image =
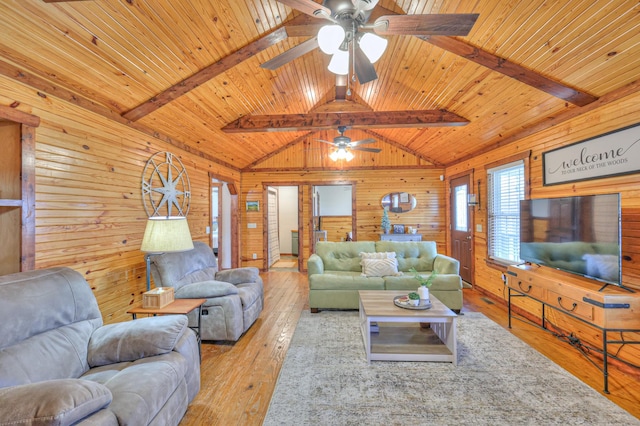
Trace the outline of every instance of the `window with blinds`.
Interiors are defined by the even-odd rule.
[[[487,212],[488,216],[488,250],[489,258],[504,263],[519,263],[520,208],[519,203],[524,197],[525,193],[524,176],[524,160],[520,160],[487,170],[488,200]]]

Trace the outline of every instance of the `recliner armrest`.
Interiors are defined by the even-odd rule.
[[[15,386],[0,389],[0,421],[4,424],[36,424],[40,425],[51,424],[73,424],[108,406],[112,400],[112,393],[107,387],[99,383],[80,379],[58,379]]]
[[[236,284],[253,283],[257,281],[259,276],[259,272],[258,268],[254,267],[243,267],[237,268],[224,270],[216,272],[215,276],[215,280],[227,282],[232,284]]]
[[[188,321],[185,315],[168,315],[163,316],[143,318],[138,320],[105,325],[95,330],[91,336],[88,347],[87,360],[91,367],[106,365],[121,362],[127,362],[167,353],[173,350],[176,344],[182,335],[188,328]]]
[[[230,295],[234,294],[238,294],[238,288],[233,284],[228,282],[213,280],[208,280],[185,285],[175,292],[175,298],[190,298],[188,299],[201,298],[208,299]]]
[[[307,262],[308,272],[308,276],[315,274],[324,274],[324,266],[323,261],[321,257],[314,253],[309,257]]]

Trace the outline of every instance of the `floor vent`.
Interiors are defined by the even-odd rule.
[[[486,303],[492,305],[494,305],[494,302],[488,298],[484,297],[481,297],[481,301],[482,300]]]

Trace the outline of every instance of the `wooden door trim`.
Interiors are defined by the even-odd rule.
[[[237,192],[238,182],[232,178],[228,176],[211,172],[208,173],[209,179],[209,222],[211,222],[212,213],[211,210],[211,195],[212,179],[216,179],[221,183],[226,183],[230,193],[230,227],[231,249],[231,268],[235,268],[239,267],[241,263],[240,254],[240,243],[241,239],[239,233],[239,204],[238,200],[239,196]]]
[[[452,187],[452,181],[458,179],[468,176],[468,194],[473,193],[475,183],[474,168],[451,176],[447,179],[448,193],[448,205],[449,229],[447,235],[448,240],[449,254],[453,254],[453,235],[452,237],[453,230],[452,203],[451,201],[453,196]],[[470,247],[471,251],[469,255],[470,262],[469,265],[470,284],[473,284],[473,280],[475,275],[475,246],[476,242],[475,227],[476,223],[475,218],[476,208],[469,208],[467,205],[468,217],[468,232],[471,237]],[[480,193],[476,195],[480,198]],[[481,183],[478,180],[478,185]]]

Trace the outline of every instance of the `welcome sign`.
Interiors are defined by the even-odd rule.
[[[638,172],[640,165],[640,124],[629,127],[547,152],[543,154],[544,185],[552,185],[590,179],[633,173]]]

